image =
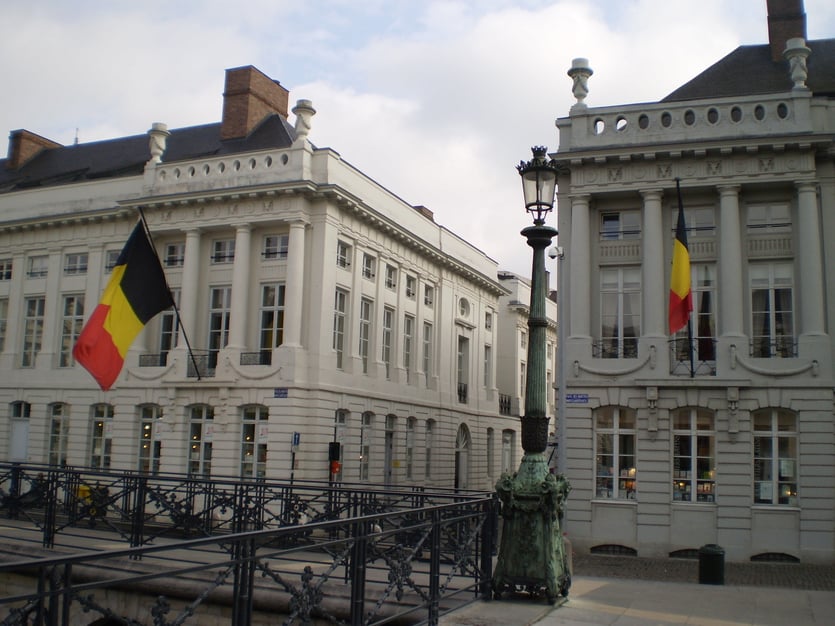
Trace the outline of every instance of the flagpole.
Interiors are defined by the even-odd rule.
[[[690,369],[690,377],[694,378],[695,373],[694,362],[693,337],[692,328],[692,317],[691,312],[688,311],[687,326],[688,350]],[[679,212],[683,211],[683,204],[680,185],[680,178],[675,177]],[[692,293],[692,286],[691,288],[691,295]]]
[[[183,337],[190,357],[196,373],[198,381],[201,380],[200,371],[196,359],[194,355],[184,326],[182,322],[178,306],[168,285],[166,277],[166,288],[171,296],[172,306],[174,310],[178,328],[182,331]],[[162,263],[160,259],[149,227],[142,207],[137,207],[146,235],[151,243],[151,247],[161,267]]]

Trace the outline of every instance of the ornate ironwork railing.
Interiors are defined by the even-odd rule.
[[[2,625],[77,623],[83,611],[85,624],[99,617],[118,623],[176,624],[191,616],[203,625],[222,606],[234,626],[249,625],[260,610],[284,615],[284,624],[307,624],[314,618],[332,624],[437,623],[440,615],[480,597],[489,597],[498,503],[491,494],[367,491],[335,487],[314,497],[314,486],[214,481],[180,481],[132,475],[118,479],[66,469],[49,469],[50,474],[31,474],[36,468],[4,465],[2,503],[13,529],[51,514],[74,527],[70,540],[77,551],[124,538],[140,519],[159,531],[130,537],[134,548],[0,563],[0,617]],[[154,509],[163,510],[171,533],[163,532]]]
[[[499,411],[501,415],[511,415],[511,396],[508,394],[499,394]]]
[[[160,353],[148,353],[139,355],[139,367],[163,367],[167,365],[167,352]]]
[[[240,365],[270,365],[272,361],[272,350],[259,350],[261,351],[249,352],[242,352],[240,355]]]
[[[690,340],[683,338],[676,338],[669,341],[670,353],[670,373],[675,376],[691,376],[691,364],[690,355],[693,355],[692,375],[701,377],[706,376],[716,376],[716,339],[708,337],[695,337]]]

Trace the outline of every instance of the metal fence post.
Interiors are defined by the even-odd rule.
[[[350,618],[352,626],[361,626],[364,622],[364,609],[366,573],[367,530],[363,521],[358,521],[351,525],[354,542],[351,555],[351,597]]]
[[[441,517],[440,512],[436,509],[432,511],[432,529],[430,539],[431,546],[430,563],[429,588],[429,608],[427,624],[430,626],[437,626],[439,619],[440,579],[441,525]]]

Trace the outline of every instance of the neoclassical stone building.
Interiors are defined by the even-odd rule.
[[[835,39],[805,41],[806,22],[800,0],[769,2],[769,44],[742,46],[657,103],[592,108],[585,103],[591,69],[586,59],[576,59],[570,71],[577,103],[558,121],[559,147],[553,157],[571,171],[560,177],[558,198],[560,242],[566,252],[565,284],[559,289],[567,308],[566,375],[567,473],[573,487],[565,527],[576,549],[673,556],[691,554],[704,544],[720,544],[729,559],[775,558],[830,563],[835,559],[835,422],[833,418],[835,281]],[[691,340],[685,330],[670,337],[667,320],[671,257],[678,207],[675,179],[680,179],[690,255],[693,304]]]
[[[518,414],[500,414],[496,372],[498,298],[508,291],[499,283],[495,261],[436,222],[428,209],[408,205],[330,150],[316,148],[308,139],[314,109],[309,101],[299,100],[290,124],[287,90],[251,66],[227,70],[222,122],[172,130],[155,123],[148,134],[64,147],[25,130],[12,132],[8,157],[0,162],[0,430],[3,459],[102,468],[217,475],[328,480],[330,442],[340,442],[338,480],[452,487],[491,488],[503,459],[519,460]],[[113,390],[101,392],[86,371],[74,364],[70,348],[98,301],[117,256],[142,211],[179,308],[180,325],[173,309],[153,319],[134,344]]]

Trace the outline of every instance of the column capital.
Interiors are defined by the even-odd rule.
[[[650,199],[656,199],[660,200],[663,195],[664,189],[659,187],[651,187],[653,188],[639,189],[640,194],[645,200]]]
[[[795,181],[795,186],[798,191],[812,191],[816,193],[818,188],[818,182],[813,180],[807,180],[805,181]]]
[[[741,186],[737,184],[728,184],[726,185],[717,185],[717,189],[719,192],[720,196],[738,195],[741,188]]]

